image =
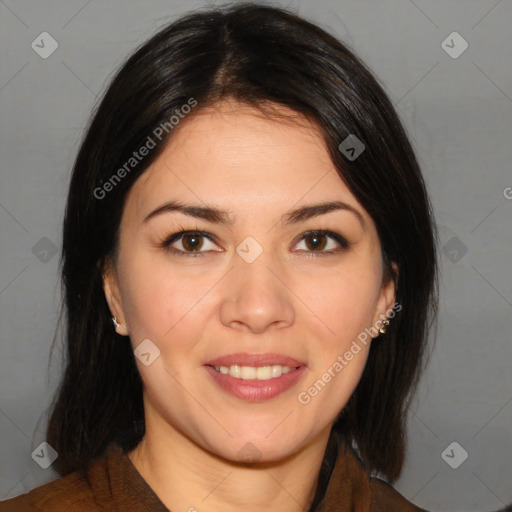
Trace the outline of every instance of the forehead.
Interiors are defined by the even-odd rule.
[[[184,119],[172,135],[163,151],[155,161],[138,179],[130,192],[126,207],[135,209],[140,216],[159,203],[177,197],[217,204],[224,209],[251,208],[255,211],[262,208],[278,211],[286,209],[301,201],[310,202],[339,199],[349,200],[356,206],[357,201],[341,179],[329,156],[325,143],[318,128],[311,122],[296,112],[282,106],[272,105],[270,116],[256,108],[230,101],[221,103],[195,113]]]

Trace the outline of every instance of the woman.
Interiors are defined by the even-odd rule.
[[[428,332],[434,320],[437,302],[435,234],[430,204],[414,153],[389,99],[364,65],[341,43],[316,26],[284,10],[250,4],[190,14],[164,28],[129,58],[112,82],[93,117],[74,165],[64,223],[63,272],[67,313],[67,364],[48,427],[47,442],[59,454],[53,465],[63,477],[1,504],[0,510],[196,510],[377,511],[421,510],[390,487],[402,471],[406,446],[405,417],[424,362]]]

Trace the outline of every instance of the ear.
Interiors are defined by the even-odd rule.
[[[394,311],[396,292],[396,284],[398,280],[398,275],[399,271],[398,266],[395,262],[391,262],[394,275],[384,275],[379,297],[373,321],[373,326],[378,330],[382,326],[383,322],[390,317],[390,313]]]
[[[125,336],[129,335],[126,323],[121,297],[117,273],[113,264],[109,261],[104,264],[102,273],[103,283],[103,288],[105,295],[112,317],[116,318],[119,325],[115,329],[118,334]]]

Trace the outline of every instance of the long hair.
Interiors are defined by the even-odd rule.
[[[281,104],[307,117],[317,125],[340,177],[375,222],[381,244],[386,274],[397,283],[396,300],[403,308],[390,325],[384,341],[377,338],[372,342],[367,364],[356,390],[333,426],[334,433],[356,448],[367,470],[383,475],[390,483],[400,475],[405,456],[407,412],[428,352],[428,329],[435,319],[437,296],[436,235],[430,203],[417,160],[393,105],[375,78],[353,52],[326,31],[287,10],[248,3],[193,12],[164,27],[133,54],[117,72],[93,114],[73,167],[65,214],[61,263],[66,316],[66,364],[61,382],[50,411],[47,440],[60,455],[53,465],[62,476],[85,467],[114,441],[128,451],[136,447],[145,433],[142,397],[143,386],[129,339],[115,334],[102,286],[103,265],[117,254],[122,207],[132,184],[161,153],[172,134],[171,118],[184,111],[181,106],[195,102],[190,115],[223,99],[232,98],[272,115],[268,105]],[[355,135],[366,147],[357,159],[349,159],[338,147],[350,135]],[[150,135],[156,147],[134,165],[132,153],[145,144]],[[397,262],[400,276],[394,275],[390,262]]]

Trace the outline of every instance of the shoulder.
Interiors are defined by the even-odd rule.
[[[347,443],[340,440],[338,455],[335,466],[332,472],[328,487],[324,496],[324,501],[318,510],[359,510],[367,512],[428,512],[411,503],[389,484],[385,481],[374,476],[370,476],[363,463],[356,449]]]
[[[114,442],[108,446],[103,454],[92,461],[84,471],[77,471],[54,481],[36,488],[27,493],[0,503],[0,512],[102,512],[135,511],[150,510],[154,512],[169,512],[135,468],[131,462],[126,451]]]
[[[104,507],[100,508],[97,501],[98,493],[106,494],[103,489],[108,486],[108,461],[110,454],[108,450],[105,454],[92,462],[86,471],[77,471],[46,484],[40,486],[26,493],[4,501],[0,502],[0,512],[68,512],[72,511],[81,512],[88,512],[105,511]]]
[[[94,511],[99,509],[95,508],[93,495],[91,490],[85,479],[78,473],[74,473],[38,487],[29,492],[7,500],[0,502],[0,512],[23,512],[36,511],[69,512],[70,510],[83,511]]]
[[[418,507],[410,502],[405,498],[396,490],[386,482],[378,478],[373,477],[369,480],[371,492],[371,502],[372,500],[371,512],[389,512],[391,509],[394,512],[428,512],[423,509]]]

